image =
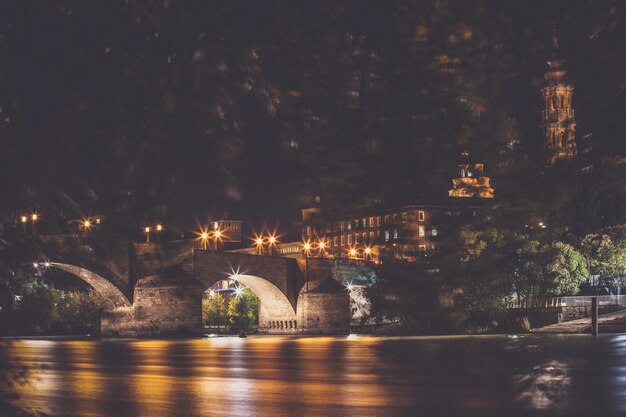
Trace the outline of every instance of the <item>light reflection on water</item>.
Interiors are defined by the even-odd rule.
[[[29,410],[55,416],[146,416],[365,416],[584,415],[618,415],[626,413],[626,336],[564,336],[531,335],[516,337],[497,336],[477,337],[386,338],[368,337],[278,337],[222,338],[180,340],[12,340],[4,350],[12,364],[29,367],[27,383],[16,387],[20,405]]]

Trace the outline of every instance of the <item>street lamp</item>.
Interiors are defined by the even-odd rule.
[[[84,231],[85,236],[88,235],[89,232],[92,226],[92,224],[90,220],[89,219],[85,219],[81,222],[81,226]]]
[[[28,221],[28,216],[24,215],[21,216],[21,222],[23,227],[23,231],[25,234],[25,230],[26,224]]]
[[[303,242],[302,247],[304,257],[307,258],[310,256],[312,247],[310,241],[306,240],[308,241]]]
[[[150,241],[150,236],[151,228],[148,226],[147,225],[144,229],[144,233],[146,234],[146,243],[149,243]]]
[[[368,257],[369,257],[371,261],[371,257],[372,251],[371,247],[367,246],[364,250],[365,255],[365,259],[366,261]]]
[[[350,258],[356,258],[357,254],[357,250],[353,247],[351,247],[348,252]]]
[[[214,240],[214,245],[216,253],[217,254],[219,254],[219,244],[221,240],[222,236],[222,232],[219,230],[215,230],[213,234]]]
[[[161,224],[157,224],[156,227],[157,237],[157,241],[161,240],[160,239],[160,234],[163,230],[163,225]]]
[[[262,255],[263,253],[263,247],[265,242],[263,236],[261,235],[255,235],[254,241],[256,248],[257,255]]]
[[[274,256],[276,245],[278,242],[278,241],[275,235],[273,234],[268,237],[268,242],[269,246],[270,256]]]
[[[32,231],[34,236],[36,231],[35,227],[35,223],[39,220],[39,216],[37,213],[33,213],[31,216],[32,224]]]
[[[319,252],[321,257],[325,257],[326,251],[326,246],[327,246],[325,241],[323,237],[322,239],[318,241],[318,245]]]
[[[207,246],[209,238],[209,234],[206,230],[202,230],[199,234],[199,238],[202,244],[203,250],[207,251]]]

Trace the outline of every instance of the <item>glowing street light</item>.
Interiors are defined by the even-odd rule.
[[[198,238],[201,242],[202,244],[203,250],[207,251],[207,246],[209,238],[209,234],[207,230],[201,229],[201,231],[202,232],[198,233]]]
[[[353,247],[351,247],[348,252],[350,258],[356,258],[357,254],[357,250]]]
[[[38,262],[33,262],[33,267],[34,269],[38,269],[39,265]]]
[[[265,241],[262,235],[255,235],[254,242],[256,249],[257,255],[262,255],[263,253],[263,249],[265,242]]]
[[[33,213],[31,216],[32,226],[32,231],[34,236],[36,231],[35,226],[36,222],[39,220],[39,216],[37,213]]]
[[[303,253],[306,259],[307,258],[310,256],[312,247],[311,242],[307,240],[308,241],[303,242],[302,247]]]
[[[221,239],[223,235],[222,231],[218,230],[213,231],[214,245],[216,253],[217,255],[219,252],[219,245],[221,241]]]
[[[147,226],[144,228],[144,232],[146,235],[146,243],[149,243],[150,241],[150,237],[151,227]]]
[[[156,227],[157,237],[157,241],[161,240],[160,239],[160,235],[163,230],[163,225],[161,224],[157,224]]]
[[[327,245],[324,239],[323,238],[319,240],[317,245],[319,250],[320,256],[324,257],[326,253],[326,247]]]
[[[276,246],[278,242],[278,240],[274,233],[268,236],[268,242],[269,246],[270,256],[273,256],[275,252]]]
[[[23,227],[23,231],[25,234],[25,230],[26,224],[28,221],[28,216],[24,215],[21,216],[21,222]]]
[[[366,261],[369,256],[371,261],[371,258],[372,251],[371,247],[367,246],[364,250],[365,256]]]
[[[235,295],[236,297],[240,297],[243,293],[243,288],[240,286],[236,286],[234,289]]]

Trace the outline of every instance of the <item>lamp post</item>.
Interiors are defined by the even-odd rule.
[[[23,228],[23,233],[25,234],[26,223],[28,222],[28,216],[22,214],[21,219],[20,218]]]
[[[214,245],[216,254],[219,254],[219,249],[220,243],[222,236],[222,232],[219,230],[215,230],[213,234],[214,240]]]
[[[255,241],[257,255],[261,256],[263,253],[264,239],[262,235],[260,236],[255,236],[255,238],[254,243]]]
[[[150,241],[150,236],[151,228],[148,226],[147,225],[144,229],[144,232],[146,236],[146,243],[149,243]]]
[[[88,219],[84,219],[82,223],[82,227],[84,231],[84,235],[86,236],[88,235],[92,225],[91,221]]]
[[[372,251],[371,247],[367,246],[366,248],[365,246],[364,252],[365,256],[365,260],[368,260],[368,256],[370,261],[372,258]]]
[[[163,225],[161,224],[157,224],[156,226],[157,238],[157,242],[160,241],[160,235],[163,230]]]
[[[268,237],[268,241],[269,251],[270,256],[274,256],[276,247],[276,245],[278,242],[278,241],[275,235],[271,235]]]
[[[203,248],[204,251],[206,251],[209,237],[209,233],[205,231],[202,231],[200,234],[200,238]]]
[[[32,226],[32,232],[34,236],[36,233],[35,225],[38,220],[39,220],[39,216],[37,213],[33,213],[31,216]]]

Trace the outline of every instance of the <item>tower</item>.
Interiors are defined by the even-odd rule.
[[[555,33],[553,39],[554,51],[547,63],[549,68],[545,75],[545,82],[542,91],[544,99],[543,126],[545,137],[545,148],[550,152],[550,164],[561,158],[568,158],[576,155],[575,129],[574,111],[572,107],[573,84],[568,79],[564,65],[565,61],[558,55],[558,42]]]
[[[449,197],[463,197],[494,198],[494,190],[490,185],[490,178],[483,176],[483,164],[466,162],[470,154],[466,151],[462,152],[463,163],[459,164],[459,177],[452,180],[453,182],[453,188],[449,192]]]

